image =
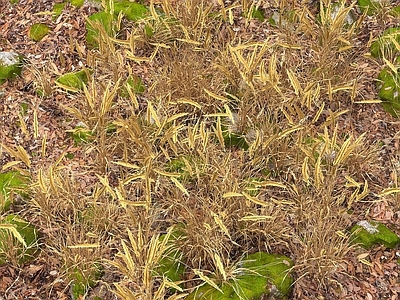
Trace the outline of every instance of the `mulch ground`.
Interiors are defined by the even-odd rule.
[[[20,145],[31,153],[41,151],[42,137],[46,135],[47,151],[45,158],[38,155],[32,157],[32,164],[38,167],[43,166],[59,157],[63,153],[74,153],[74,158],[70,160],[71,168],[85,165],[85,156],[67,135],[65,130],[72,129],[76,124],[69,122],[59,104],[68,104],[71,99],[65,94],[56,92],[51,98],[39,98],[35,92],[34,76],[38,76],[44,82],[53,87],[55,76],[81,68],[85,63],[85,17],[97,11],[95,6],[86,4],[80,9],[67,4],[63,13],[56,19],[43,11],[52,11],[55,0],[20,0],[18,5],[10,5],[7,0],[0,0],[0,51],[14,51],[23,54],[27,60],[29,66],[21,78],[2,85],[0,91],[0,142],[5,145]],[[400,299],[400,263],[400,249],[385,249],[380,246],[370,250],[359,250],[358,255],[350,254],[343,269],[339,270],[332,285],[337,287],[337,292],[333,293],[331,287],[324,295],[313,280],[303,286],[298,284],[294,291],[293,299]],[[381,168],[371,174],[371,191],[377,193],[384,187],[388,187],[397,180],[397,174],[400,170],[399,150],[400,122],[382,110],[379,104],[354,104],[350,107],[340,107],[350,112],[341,117],[339,122],[341,130],[361,134],[366,131],[368,140],[382,143],[378,157]],[[68,283],[59,278],[58,262],[42,253],[36,261],[21,268],[6,265],[0,267],[0,299],[70,299]],[[400,199],[396,204],[392,198],[372,203],[366,217],[383,222],[400,234]],[[50,26],[52,32],[40,42],[34,42],[28,38],[29,27],[35,23],[44,23]],[[365,59],[364,74],[366,78],[376,78],[376,66]],[[367,81],[363,95],[369,95],[371,100],[377,98],[376,90],[372,80]],[[35,110],[40,124],[38,139],[31,134],[34,115]],[[0,153],[0,167],[13,159],[5,152]],[[381,25],[366,22],[365,27],[375,32],[382,31]],[[29,109],[21,120],[20,109],[22,103],[29,103]],[[261,26],[250,26],[252,33],[257,34],[257,30],[262,30]],[[106,299],[112,299],[111,294],[99,293]],[[28,129],[24,130],[21,123],[25,124]],[[390,23],[383,26],[389,27]]]

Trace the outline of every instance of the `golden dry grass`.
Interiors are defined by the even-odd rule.
[[[335,272],[340,272],[344,257],[353,250],[348,229],[351,224],[350,215],[355,206],[369,208],[362,201],[369,197],[368,181],[364,175],[374,169],[376,148],[363,137],[339,130],[338,120],[356,100],[364,97],[358,89],[362,74],[356,65],[363,50],[353,42],[364,16],[360,15],[356,22],[347,26],[345,16],[355,5],[340,6],[336,16],[332,18],[330,2],[321,1],[320,20],[300,1],[280,1],[281,25],[268,26],[264,37],[234,32],[234,19],[254,9],[254,1],[235,1],[231,6],[213,5],[203,0],[179,1],[173,5],[164,0],[159,8],[150,5],[151,15],[137,24],[119,22],[123,37],[110,37],[101,29],[99,50],[87,53],[88,66],[93,69],[93,78],[82,93],[73,94],[73,104],[64,107],[71,117],[85,124],[94,136],[93,141],[82,146],[90,162],[79,170],[71,170],[63,156],[45,169],[31,171],[33,196],[27,208],[48,232],[43,248],[47,253],[58,257],[68,279],[76,268],[87,271],[99,260],[118,274],[119,281],[106,283],[121,299],[180,299],[196,285],[210,281],[213,273],[220,281],[235,276],[235,262],[246,253],[261,250],[289,255],[294,261],[295,284],[312,279],[325,291],[331,288]],[[185,282],[180,292],[173,294],[169,288],[175,284],[154,275],[153,271],[168,245],[157,237],[178,222],[184,224],[184,236],[176,246],[183,252],[186,267]],[[136,66],[148,66],[150,73],[145,93],[141,96],[128,87],[129,97],[120,96],[119,91]],[[233,130],[249,144],[248,150],[224,142],[225,130]],[[4,148],[29,167],[25,150]],[[154,30],[153,36],[145,35],[145,25]],[[82,180],[90,181],[84,191],[79,184]],[[40,84],[50,91],[42,73]],[[116,130],[108,130],[111,123]]]

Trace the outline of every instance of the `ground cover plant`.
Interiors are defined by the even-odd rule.
[[[0,115],[2,127],[0,150],[1,174],[21,174],[30,181],[14,180],[0,195],[0,203],[8,202],[0,218],[0,230],[6,238],[0,239],[0,291],[6,298],[51,299],[378,299],[396,299],[400,293],[399,264],[400,202],[398,198],[398,143],[397,98],[398,38],[389,34],[399,21],[395,4],[383,2],[369,10],[365,1],[207,1],[203,0],[161,1],[42,1],[33,3],[21,0],[17,3],[0,2],[0,51],[13,51],[25,58],[22,73],[16,78],[5,78],[0,88]],[[46,34],[34,39],[27,34],[34,24],[46,25]],[[24,221],[25,227],[6,223],[10,218]],[[13,27],[11,20],[26,27],[24,33]],[[25,239],[27,228],[35,234]]]

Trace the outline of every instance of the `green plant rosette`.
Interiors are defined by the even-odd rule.
[[[226,300],[231,299],[240,300],[244,299],[255,300],[263,299],[263,297],[274,297],[274,299],[286,299],[290,293],[293,283],[293,279],[290,273],[293,263],[291,259],[285,256],[266,253],[264,252],[258,252],[248,256],[239,263],[241,274],[230,280],[219,285],[220,290],[215,289],[212,285],[206,284],[200,287],[187,296],[186,300]]]
[[[21,265],[32,260],[36,256],[39,251],[38,241],[39,233],[37,229],[31,224],[15,215],[9,215],[0,221],[0,266],[10,262],[10,253],[15,253],[18,264]]]
[[[84,0],[69,0],[69,1],[71,4],[72,5],[79,8],[80,7],[84,4]]]
[[[23,63],[23,58],[20,54],[13,52],[0,52],[0,85],[4,83],[6,80],[10,80],[16,77],[21,75]]]
[[[32,25],[29,31],[29,37],[33,40],[37,42],[38,42],[44,38],[48,33],[50,30],[50,28],[45,24],[41,23],[37,23],[37,24]]]
[[[24,176],[20,173],[16,171],[10,171],[5,173],[0,173],[0,212],[9,210],[12,200],[11,193],[17,193],[24,196],[24,190],[27,186],[28,178]]]

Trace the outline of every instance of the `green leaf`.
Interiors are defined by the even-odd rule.
[[[66,2],[62,2],[60,3],[55,3],[53,7],[53,19],[55,19],[59,17],[64,9],[66,4]]]
[[[390,113],[394,117],[399,117],[400,113],[400,73],[393,74],[391,70],[385,67],[380,73],[378,77],[378,81],[377,86],[379,90],[378,96],[383,100],[382,105],[386,112]]]
[[[32,25],[29,32],[29,37],[33,40],[37,42],[38,42],[44,38],[48,33],[50,29],[46,24],[41,23],[37,23],[37,24]]]
[[[7,211],[11,204],[12,200],[10,196],[11,192],[17,193],[23,195],[23,191],[27,186],[28,178],[24,176],[20,173],[16,171],[12,171],[4,173],[0,173],[0,211]]]
[[[83,89],[84,84],[87,84],[88,80],[88,76],[91,72],[88,70],[80,70],[82,71],[74,72],[67,73],[63,75],[62,75],[56,79],[56,84],[60,86],[62,88],[70,92],[78,92],[78,91]]]

